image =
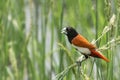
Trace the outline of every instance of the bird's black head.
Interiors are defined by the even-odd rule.
[[[78,34],[76,30],[74,28],[70,27],[66,27],[62,29],[62,33],[66,35],[67,35],[69,41],[71,44],[72,39],[76,37]]]

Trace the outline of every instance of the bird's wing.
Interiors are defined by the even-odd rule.
[[[72,42],[73,45],[80,47],[88,48],[91,49],[95,49],[96,47],[85,39],[84,37],[79,34],[74,38],[73,38],[71,42]]]

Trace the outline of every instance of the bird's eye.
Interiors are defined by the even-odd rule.
[[[70,31],[70,30],[69,26],[66,30],[69,31]]]
[[[68,31],[68,28],[66,28],[66,31]]]

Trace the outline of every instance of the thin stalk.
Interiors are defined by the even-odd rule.
[[[62,10],[61,8],[60,22],[59,33],[60,33],[59,35],[60,39],[59,37],[61,43],[62,39],[62,37],[60,32],[62,28],[63,20],[64,7],[64,0],[62,0],[61,3]],[[59,54],[60,52],[60,64],[59,71],[60,73],[63,69],[63,61],[64,63],[63,58],[63,50],[61,48]]]
[[[51,34],[52,38],[51,36],[51,52],[53,52],[54,40],[54,26],[52,24]],[[52,80],[52,76],[53,68],[53,55],[52,53],[50,57],[51,59],[51,64],[50,62],[51,66],[50,75],[50,80]]]
[[[99,30],[98,21],[98,0],[96,0],[96,36],[95,34],[96,41],[98,38],[98,28]],[[99,68],[97,68],[97,72],[96,77],[98,80],[100,77],[99,72]],[[99,46],[98,42],[97,41],[96,44],[98,48]],[[95,63],[98,65],[95,66],[99,65],[99,62]]]

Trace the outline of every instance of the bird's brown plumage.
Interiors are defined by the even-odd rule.
[[[96,47],[85,39],[84,37],[79,34],[74,38],[73,38],[71,42],[72,42],[73,45],[80,47],[88,48],[91,52],[90,56],[100,58],[108,62],[110,61],[104,56],[94,49],[96,48]]]
[[[95,49],[96,47],[87,41],[84,37],[79,34],[74,38],[73,38],[71,42],[73,43],[71,44],[74,44],[76,46],[83,47],[91,49]]]

